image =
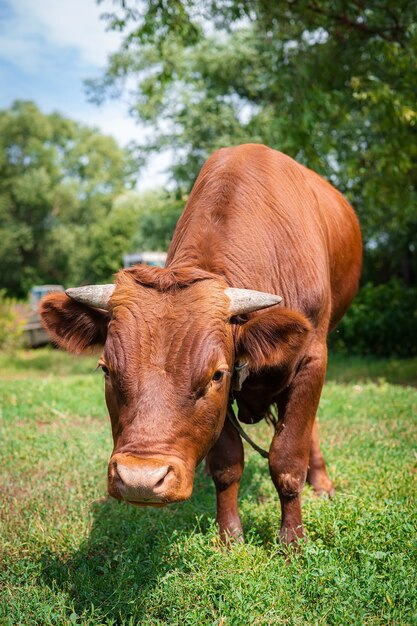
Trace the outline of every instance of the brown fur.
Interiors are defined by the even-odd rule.
[[[137,284],[156,289],[161,292],[172,292],[187,287],[200,280],[215,279],[219,277],[214,274],[195,267],[181,267],[176,269],[155,267],[144,265],[139,265],[126,270],[122,270],[118,275],[119,284],[126,283],[129,279],[133,279]]]
[[[106,312],[91,308],[68,298],[64,293],[54,293],[42,300],[40,307],[40,312],[43,323],[52,337],[56,344],[75,354],[81,354],[101,347],[106,341],[109,316]]]
[[[237,396],[240,418],[247,422],[262,419],[272,402],[279,406],[279,423],[269,451],[270,473],[282,502],[282,538],[289,543],[302,535],[300,495],[312,459],[311,484],[330,493],[332,488],[319,447],[315,419],[327,363],[326,336],[344,314],[356,291],[361,267],[361,236],[356,216],[347,201],[326,181],[285,155],[260,145],[249,144],[221,150],[212,155],[201,170],[173,236],[165,269],[140,266],[119,272],[110,305],[110,321],[106,338],[106,316],[53,293],[44,300],[42,311],[44,321],[57,343],[72,351],[80,351],[105,341],[101,362],[107,366],[106,397],[113,428],[114,458],[145,464],[147,459],[171,459],[177,491],[163,495],[166,502],[188,497],[195,465],[206,455],[208,470],[214,477],[217,494],[217,515],[223,539],[242,536],[237,509],[237,491],[243,468],[243,449],[237,432],[224,420],[234,361],[245,359],[251,372]],[[230,318],[229,303],[224,291],[227,286],[253,289],[282,295],[284,305],[240,318]],[[116,470],[112,472],[111,494],[118,494]]]
[[[239,328],[237,340],[237,352],[243,360],[248,360],[251,371],[256,372],[264,368],[279,367],[292,364],[299,357],[301,349],[306,342],[311,329],[311,325],[306,318],[297,312],[278,308],[268,311],[264,311]]]

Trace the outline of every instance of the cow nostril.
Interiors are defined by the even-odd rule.
[[[191,496],[192,482],[185,475],[185,469],[177,458],[166,458],[135,457],[120,453],[114,455],[109,464],[109,494],[115,497],[133,503],[151,504],[155,503],[159,506],[172,502],[186,499]]]
[[[154,498],[160,499],[167,488],[167,484],[171,485],[172,481],[168,477],[175,472],[173,465],[157,465],[148,461],[138,462],[129,465],[118,461],[113,467],[111,471],[111,477],[116,490],[125,498],[131,500],[136,500],[138,499],[147,501]]]
[[[171,466],[167,466],[167,467],[163,469],[167,469],[166,470],[163,476],[158,480],[154,486],[155,489],[162,486],[166,479],[169,473],[173,471],[173,467]]]
[[[122,480],[118,470],[118,466],[116,461],[114,461],[109,465],[108,476],[109,480],[115,481],[118,480]]]

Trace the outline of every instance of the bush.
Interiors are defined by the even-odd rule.
[[[399,281],[393,280],[385,284],[375,285],[368,283],[359,292],[351,307],[339,325],[337,330],[329,338],[330,349],[339,352],[364,355],[409,357],[417,355],[417,288],[408,288]]]
[[[0,349],[5,350],[11,350],[23,346],[23,329],[25,322],[24,315],[19,310],[19,306],[16,300],[9,298],[5,296],[5,290],[0,290]]]

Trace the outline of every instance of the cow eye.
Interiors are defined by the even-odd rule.
[[[214,372],[212,379],[213,381],[218,382],[223,379],[224,373],[222,370],[218,370]]]
[[[105,377],[108,377],[110,373],[109,370],[109,369],[105,364],[101,363],[100,362],[99,366],[102,370]]]

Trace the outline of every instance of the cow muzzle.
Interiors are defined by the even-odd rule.
[[[163,506],[170,503],[186,500],[191,496],[193,483],[193,474],[191,477],[180,459],[168,457],[144,458],[135,457],[127,454],[116,454],[110,459],[108,474],[108,489],[111,496],[139,506]]]

